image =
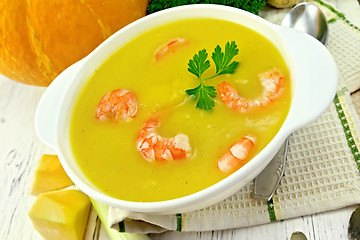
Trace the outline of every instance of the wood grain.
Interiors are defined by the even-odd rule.
[[[42,239],[34,230],[27,215],[34,199],[29,193],[33,173],[39,159],[45,153],[54,153],[51,149],[42,144],[36,136],[33,126],[33,122],[36,106],[44,90],[43,88],[32,87],[1,79],[0,84],[0,126],[0,168],[3,172],[0,176],[1,183],[0,188],[1,203],[0,232],[1,239]],[[356,206],[344,209],[263,225],[248,228],[196,233],[184,233],[170,232],[162,234],[151,235],[151,239],[251,239],[290,239],[291,234],[295,231],[302,231],[309,239],[347,239],[347,222]],[[108,239],[95,214],[95,227],[88,230],[86,239]],[[353,94],[358,111],[360,112],[360,91]]]
[[[33,230],[31,222],[28,216],[28,212],[35,198],[29,195],[30,188],[35,168],[41,156],[46,153],[53,154],[53,150],[39,141],[34,129],[34,116],[37,104],[45,88],[35,87],[25,85],[11,81],[0,76],[0,198],[0,239],[9,240],[29,240],[42,239],[40,235]],[[347,240],[347,229],[348,221],[352,212],[357,206],[353,206],[334,211],[281,221],[269,224],[239,229],[232,229],[221,231],[214,231],[198,233],[182,233],[172,232],[151,235],[151,239],[212,239],[216,240],[249,239],[289,239],[294,231],[301,231],[311,240],[325,239],[330,240]],[[92,225],[87,230],[85,239],[109,239],[94,212],[90,217]],[[342,7],[341,11],[346,12],[346,5],[352,7],[354,3],[358,4],[356,0],[331,0],[330,2],[338,7]],[[351,95],[358,113],[360,114],[360,90]],[[360,8],[356,10],[360,17]],[[352,8],[350,13],[356,11]]]
[[[37,234],[33,229],[27,215],[33,200],[29,193],[32,177],[37,161],[45,151],[49,151],[45,145],[41,144],[35,133],[33,125],[33,121],[36,105],[44,89],[22,85],[8,80],[1,79],[0,84],[0,148],[1,190],[1,202],[0,206],[1,216],[1,223],[0,235],[4,239],[33,239]]]

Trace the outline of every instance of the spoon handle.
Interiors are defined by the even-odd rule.
[[[267,200],[267,201],[271,199],[284,173],[285,167],[289,137],[285,141],[269,164],[265,168],[254,180],[254,184],[253,197],[260,200]]]

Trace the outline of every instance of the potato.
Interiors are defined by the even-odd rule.
[[[298,0],[268,0],[267,3],[277,8],[286,8],[291,7],[295,5],[300,1]]]

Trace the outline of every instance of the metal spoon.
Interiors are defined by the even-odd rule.
[[[281,24],[281,26],[292,28],[308,34],[315,38],[325,45],[327,41],[328,35],[328,26],[326,18],[323,12],[315,5],[310,3],[305,2],[297,5],[286,15]]]
[[[348,236],[350,240],[359,240],[360,238],[360,207],[358,207],[352,214],[350,219],[349,221],[348,232]]]
[[[305,2],[297,5],[286,15],[281,24],[282,26],[292,28],[307,33],[315,38],[325,45],[328,37],[328,26],[326,18],[322,11],[315,5]],[[289,136],[278,152],[268,165],[254,180],[254,184],[253,197],[256,199],[265,200],[269,201],[272,197],[284,173]]]
[[[292,234],[290,240],[307,240],[307,238],[304,233],[300,232],[295,232],[293,233]]]

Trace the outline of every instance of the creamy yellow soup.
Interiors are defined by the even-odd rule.
[[[278,49],[267,39],[246,27],[226,21],[211,19],[192,19],[178,21],[152,29],[130,41],[108,58],[94,73],[82,89],[72,113],[70,132],[70,140],[74,155],[78,164],[87,178],[99,189],[110,196],[124,200],[143,202],[168,200],[185,196],[206,188],[222,180],[234,171],[223,173],[217,166],[218,159],[233,144],[247,134],[254,134],[257,138],[255,146],[250,155],[241,165],[245,164],[268,144],[278,131],[286,118],[290,107],[291,91],[288,67]],[[218,95],[215,99],[215,106],[210,112],[195,107],[195,99],[186,95],[185,90],[196,87],[199,83],[196,77],[187,70],[187,63],[198,51],[205,48],[208,53],[211,66],[204,74],[205,78],[215,73],[215,65],[211,59],[211,54],[217,44],[224,48],[227,41],[235,41],[239,49],[239,54],[233,58],[240,63],[234,74],[222,75],[209,80],[204,84],[215,86],[223,81],[229,82],[236,88],[240,95],[248,99],[259,98],[264,90],[257,75],[275,67],[282,72],[285,78],[284,91],[280,98],[264,107],[243,113],[232,110],[222,102]],[[164,137],[172,137],[180,133],[187,135],[192,148],[190,157],[181,160],[148,162],[142,157],[135,144],[139,129],[149,118],[159,113],[161,125],[157,132]],[[106,93],[118,88],[130,90],[136,94],[139,108],[134,119],[129,122],[117,122],[99,121],[94,116],[99,101]],[[187,45],[165,56],[159,61],[154,61],[154,54],[158,47],[173,38],[182,38],[188,41]]]

